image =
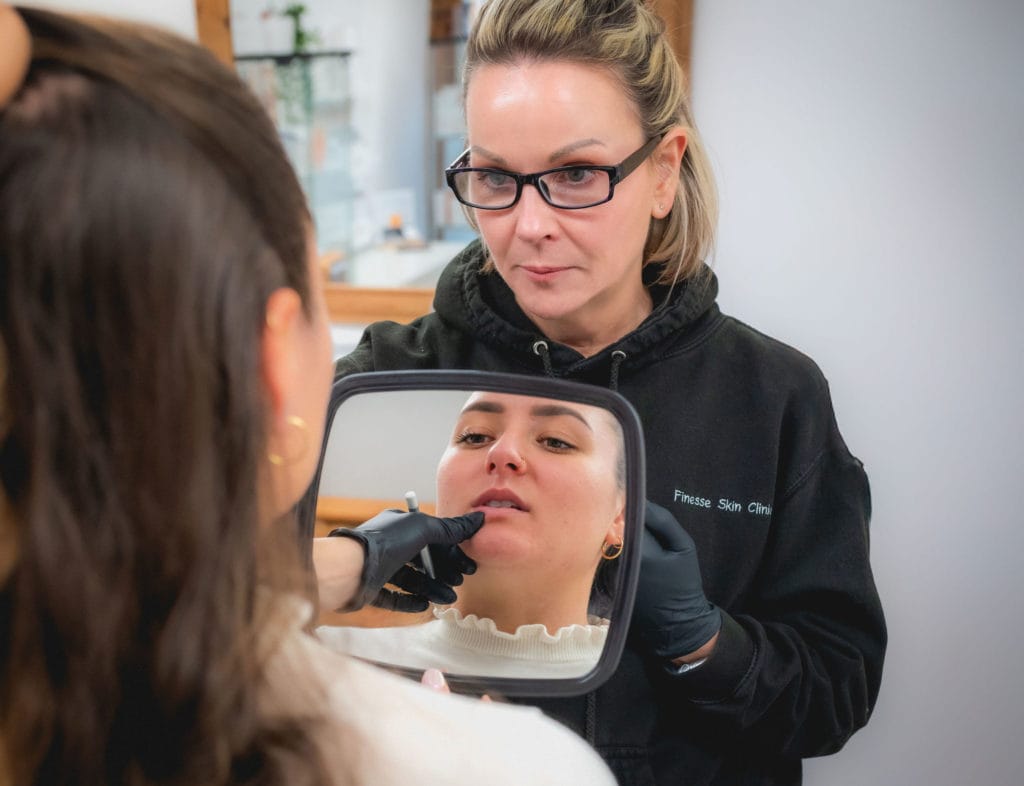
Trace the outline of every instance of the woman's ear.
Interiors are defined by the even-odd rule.
[[[655,167],[657,178],[654,194],[654,204],[652,208],[652,217],[663,218],[671,211],[678,188],[680,168],[687,145],[686,129],[677,125],[666,133],[652,155],[652,161]]]
[[[20,87],[30,64],[31,42],[28,30],[20,15],[6,3],[0,1],[0,41],[4,42],[0,50],[0,109],[8,102]]]
[[[300,338],[298,330],[302,312],[301,298],[293,288],[280,288],[272,292],[267,302],[264,328],[261,343],[262,366],[263,380],[271,410],[270,414],[273,422],[281,420],[290,410],[290,403],[300,380],[295,344]]]
[[[272,292],[267,302],[261,346],[263,380],[268,407],[267,420],[267,456],[270,472],[263,490],[266,496],[265,504],[277,515],[287,511],[297,500],[309,479],[303,461],[311,451],[311,438],[307,422],[299,413],[303,413],[303,385],[308,383],[308,370],[302,369],[302,343],[307,335],[302,331],[304,310],[300,296],[292,288],[280,288]]]

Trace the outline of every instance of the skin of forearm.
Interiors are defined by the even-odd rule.
[[[359,588],[365,555],[362,545],[355,539],[344,537],[323,537],[313,539],[313,564],[317,579],[320,607],[325,610],[335,610],[344,607],[355,595]]]
[[[675,658],[672,662],[676,665],[681,665],[701,660],[710,656],[714,649],[718,639],[719,634],[717,632],[711,639],[697,650],[686,655]]]

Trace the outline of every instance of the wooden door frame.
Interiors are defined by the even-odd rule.
[[[230,19],[230,0],[195,0],[196,25],[197,35],[199,43],[214,53],[220,61],[233,67],[234,59]]]
[[[650,0],[651,7],[664,19],[666,27],[666,35],[686,75],[689,85],[690,77],[694,4],[694,0]]]

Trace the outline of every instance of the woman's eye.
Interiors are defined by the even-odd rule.
[[[515,183],[512,177],[506,174],[494,171],[476,172],[477,181],[481,186],[491,190],[502,190],[514,187]]]
[[[594,170],[586,167],[573,168],[556,173],[558,183],[563,186],[584,186],[590,184],[596,176]]]

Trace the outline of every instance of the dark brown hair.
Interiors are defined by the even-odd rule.
[[[294,530],[270,525],[256,494],[265,456],[266,404],[260,379],[260,342],[267,298],[276,287],[291,286],[308,302],[307,234],[309,211],[271,122],[237,77],[203,50],[175,36],[143,26],[19,9],[32,34],[33,58],[25,83],[0,115],[0,659],[0,778],[23,784],[327,783],[325,763],[310,740],[318,715],[269,719],[257,702],[267,649],[267,610],[258,585],[295,590],[303,581]],[[293,547],[271,543],[276,533]]]

